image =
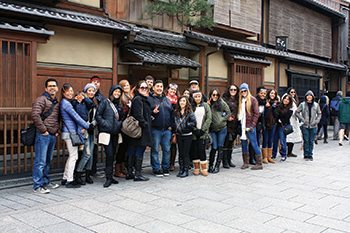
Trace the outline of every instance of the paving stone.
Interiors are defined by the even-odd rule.
[[[114,221],[110,221],[110,222],[99,224],[88,228],[95,232],[111,233],[118,232],[138,233],[146,232],[139,229],[134,228],[118,222]]]
[[[275,227],[268,224],[260,223],[250,220],[252,219],[246,218],[238,218],[228,223],[227,225],[238,230],[238,232],[242,232],[240,231],[244,230],[244,232],[249,232],[253,233],[257,232],[271,233],[277,233],[284,232],[284,229],[279,227]]]
[[[11,225],[5,225],[1,227],[1,231],[3,232],[10,233],[27,233],[29,232],[34,233],[38,233],[43,232],[39,230],[26,224],[22,223],[17,223],[19,224]]]
[[[328,229],[324,231],[321,232],[324,233],[344,233],[344,231],[340,231],[333,229]]]
[[[199,207],[192,209],[192,211],[181,211],[182,214],[185,215],[193,217],[195,219],[199,219],[204,220],[218,224],[223,225],[224,225],[236,219],[237,219],[237,217],[235,213],[234,214],[232,209],[230,209],[223,211],[208,211],[201,206],[197,206]],[[188,218],[190,217],[185,217]]]
[[[325,227],[309,223],[297,221],[295,220],[289,219],[282,217],[277,217],[268,222],[266,222],[267,225],[280,228],[293,230],[299,232],[321,232],[327,229],[327,227]]]
[[[125,225],[134,226],[155,220],[155,218],[152,218],[150,214],[149,216],[149,211],[145,214],[141,214],[131,211],[117,207],[113,207],[115,208],[110,208],[110,211],[103,213],[101,213],[101,215],[109,219],[125,224]]]
[[[65,203],[59,204],[45,206],[41,209],[52,214],[57,215],[65,213],[74,211],[78,209],[77,207],[70,204]]]
[[[182,226],[178,226],[168,223],[158,220],[156,220],[154,221],[138,225],[136,228],[147,232],[162,233],[183,233],[200,232],[204,232],[199,229],[197,230],[192,230],[183,225]]]
[[[141,213],[149,211],[157,208],[157,207],[144,203],[130,199],[125,199],[127,200],[123,200],[109,203],[112,205],[118,207],[128,210],[138,213]],[[110,207],[113,208],[112,206]]]
[[[335,207],[336,208],[331,209],[317,205],[316,206],[311,203],[312,204],[305,205],[297,209],[299,211],[321,216],[341,220],[345,218],[349,215],[349,212],[348,211],[344,211],[341,207],[340,209]]]
[[[154,209],[156,210],[148,211],[147,211],[144,215],[152,217],[152,218],[160,220],[164,222],[170,223],[175,225],[179,225],[192,221],[197,219],[195,217],[191,217],[187,215],[181,213],[180,210],[178,213],[176,210],[172,209]],[[196,208],[193,208],[194,212],[196,212]],[[200,207],[197,208],[200,209]]]
[[[315,216],[315,215],[302,212],[295,210],[289,209],[282,206],[271,206],[261,210],[262,212],[270,214],[287,218],[299,221],[304,221],[311,218]]]
[[[69,222],[61,222],[63,223],[53,224],[40,228],[39,230],[43,232],[52,233],[52,232],[59,233],[85,233],[94,232],[73,223]]]
[[[103,213],[111,210],[111,205],[108,204],[108,202],[106,203],[101,202],[94,199],[82,199],[84,200],[77,201],[73,201],[69,204],[79,207],[81,209],[83,209],[91,213]],[[101,195],[103,195],[102,193]]]
[[[63,222],[64,220],[63,219],[53,215],[45,212],[41,210],[35,210],[33,211],[28,211],[11,215],[14,218],[33,227],[39,228],[45,226],[52,224],[59,223]]]
[[[306,222],[315,224],[321,226],[327,227],[338,230],[347,232],[350,231],[350,223],[348,222],[332,219],[320,216],[316,216],[312,218],[306,221]]]
[[[68,212],[58,214],[56,215],[71,222],[79,225],[87,227],[106,222],[108,221],[108,219],[99,215],[92,213],[88,211],[82,210],[76,210]]]
[[[193,232],[193,231],[198,232],[231,232],[233,233],[242,231],[235,229],[234,228],[218,224],[209,221],[203,220],[196,220],[180,225],[182,226],[189,229]]]

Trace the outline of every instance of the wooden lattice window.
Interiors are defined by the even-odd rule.
[[[240,85],[244,82],[248,84],[251,92],[254,96],[256,93],[256,88],[259,86],[263,85],[263,67],[254,66],[249,64],[237,64],[233,65],[234,70],[233,74],[233,78],[231,78],[233,84]]]

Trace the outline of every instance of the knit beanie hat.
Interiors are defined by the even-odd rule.
[[[90,83],[91,83],[95,80],[99,81],[100,82],[101,82],[101,78],[99,76],[95,75],[90,79]]]
[[[243,83],[242,85],[241,83],[240,90],[241,90],[245,89],[249,91],[249,88],[247,83]]]
[[[96,90],[96,88],[94,84],[90,83],[89,83],[85,86],[84,91],[85,94],[89,88],[94,88],[95,92]]]

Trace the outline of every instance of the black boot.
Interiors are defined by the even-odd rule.
[[[228,160],[229,166],[233,168],[237,166],[236,165],[232,163],[232,150],[229,150],[227,151],[228,155]]]
[[[177,177],[181,177],[180,176],[184,171],[184,164],[183,157],[179,155],[178,161],[179,163],[179,171],[177,175]]]
[[[76,183],[77,183],[81,185],[85,185],[87,183],[81,178],[82,172],[77,172],[75,173],[76,175],[75,179]]]
[[[220,165],[223,158],[223,147],[219,147],[218,150],[218,154],[216,162],[215,167],[212,173],[218,173],[220,170]]]
[[[249,164],[254,165],[256,165],[255,157],[255,153],[254,149],[250,143],[249,144]]]
[[[127,165],[126,163],[127,171],[126,180],[134,179],[133,166],[134,168],[134,157],[136,156],[127,156]]]
[[[91,175],[91,170],[86,170],[86,174],[85,181],[86,183],[90,184],[94,183],[90,175]]]
[[[213,166],[215,158],[216,150],[217,149],[211,149],[209,157],[209,165],[208,172],[212,173],[213,171]]]
[[[182,160],[184,160],[183,163],[183,171],[179,176],[180,178],[184,178],[188,176],[189,165],[190,163],[190,158],[188,157],[186,157]]]
[[[134,181],[148,181],[149,179],[150,178],[143,177],[141,174],[142,164],[143,160],[143,156],[135,156],[135,174]]]
[[[222,159],[223,163],[223,167],[227,169],[231,168],[230,167],[229,163],[228,159],[229,161],[228,154],[228,150],[224,150],[223,153],[223,161]]]
[[[108,188],[112,183],[114,184],[118,184],[119,182],[113,179],[113,166],[109,166],[105,168],[105,172],[106,180],[105,184],[103,186],[104,188]]]

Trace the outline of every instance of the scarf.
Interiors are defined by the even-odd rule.
[[[169,100],[170,100],[171,104],[176,104],[178,100],[178,97],[176,95],[173,97],[172,98],[168,95],[166,95]]]
[[[248,101],[244,98],[242,99],[241,108],[239,114],[238,119],[241,123],[242,132],[241,135],[240,139],[243,140],[247,140],[246,129],[246,101]]]

